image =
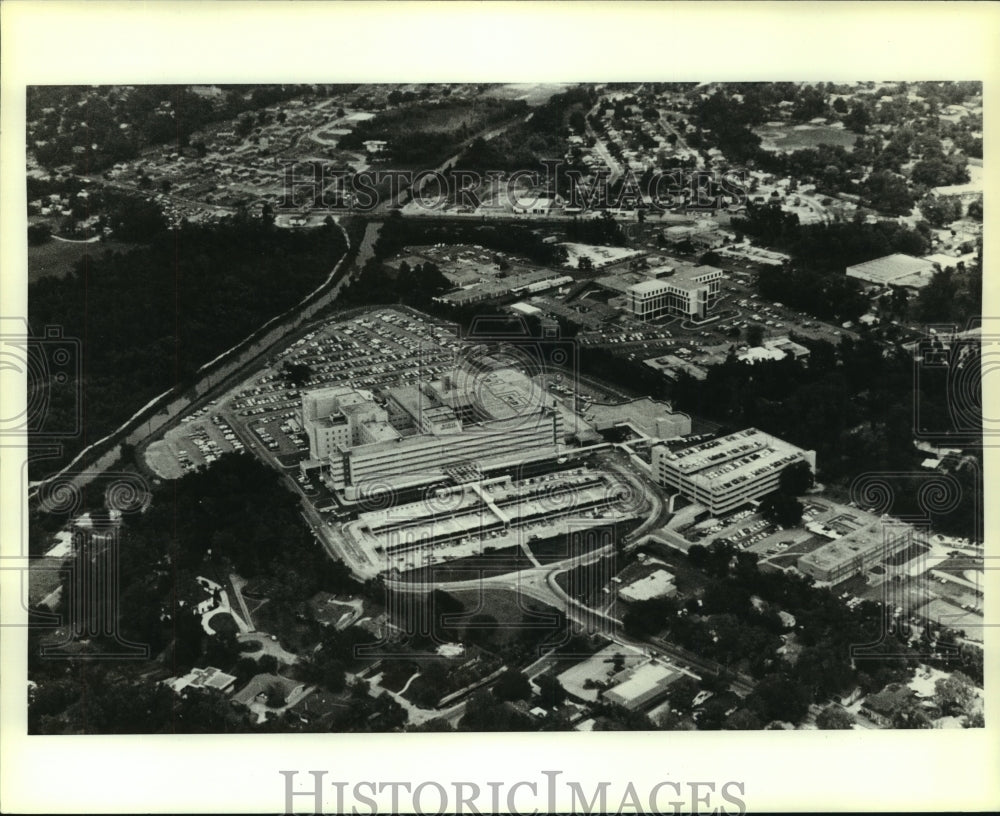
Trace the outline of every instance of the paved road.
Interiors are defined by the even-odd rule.
[[[589,119],[590,115],[596,115],[600,105],[600,100],[588,113],[586,119],[586,134],[595,140],[594,150],[598,153],[602,160],[609,169],[610,173],[608,181],[609,186],[613,185],[624,173],[624,169],[617,159],[614,158],[608,149],[603,139],[594,129],[591,125]]]
[[[533,114],[529,113],[525,116],[514,119],[500,126],[491,128],[472,135],[460,144],[453,155],[442,161],[433,171],[437,173],[442,173],[456,162],[470,145],[477,139],[481,138],[488,141],[503,133],[515,124],[528,121]],[[428,184],[432,183],[432,175],[424,175],[421,180],[420,184],[414,191],[407,187],[402,187],[394,198],[379,202],[378,206],[369,213],[374,216],[384,216],[392,210],[405,204],[412,200],[414,192],[419,192]]]
[[[693,151],[687,143],[682,132],[675,127],[667,118],[662,110],[659,112],[659,123],[666,136],[673,135],[677,138],[674,147],[675,150],[690,151],[696,155],[697,167],[700,169],[704,167],[704,159],[698,151]]]

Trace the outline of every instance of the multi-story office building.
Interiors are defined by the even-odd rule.
[[[775,491],[778,487],[781,471],[795,462],[804,461],[815,469],[815,452],[800,449],[754,428],[745,430],[675,451],[666,445],[657,445],[652,452],[652,470],[660,485],[677,490],[683,496],[706,507],[715,515],[722,515],[742,505]]]
[[[708,309],[714,304],[719,295],[723,270],[710,266],[677,266],[671,275],[637,283],[625,291],[625,308],[640,320],[649,320],[668,315],[673,315],[701,319],[705,317]]]
[[[909,547],[913,542],[913,527],[893,519],[884,518],[851,532],[801,556],[798,560],[797,569],[821,582],[832,584],[839,583],[883,563],[887,559]]]

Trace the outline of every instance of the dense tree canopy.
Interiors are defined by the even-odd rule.
[[[217,226],[186,225],[174,232],[153,233],[150,244],[124,252],[85,256],[65,278],[46,276],[29,285],[29,321],[36,334],[48,325],[61,326],[66,337],[83,339],[80,381],[71,371],[71,382],[52,391],[79,393],[86,422],[81,436],[66,444],[63,458],[44,461],[46,467],[55,467],[90,442],[103,437],[153,397],[177,385],[189,383],[199,367],[253,332],[269,319],[293,305],[325,279],[345,250],[342,232],[333,226],[302,232],[263,227],[254,220],[235,219]],[[51,416],[53,427],[70,425],[72,416]],[[76,411],[76,404],[64,406],[66,411]],[[62,409],[54,402],[49,413]]]

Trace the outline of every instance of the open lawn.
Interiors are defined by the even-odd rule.
[[[546,565],[558,562],[574,556],[578,556],[605,545],[615,540],[611,532],[611,524],[599,529],[604,533],[592,535],[567,534],[528,542],[527,545],[538,561]]]
[[[135,245],[111,241],[107,242],[79,243],[62,241],[53,239],[44,244],[28,247],[28,277],[29,283],[46,276],[63,277],[70,272],[76,263],[86,255],[101,256],[105,251],[124,252],[132,249]]]
[[[857,137],[855,133],[845,129],[824,125],[795,125],[783,123],[769,123],[754,129],[754,133],[762,138],[762,146],[765,150],[785,152],[814,148],[821,144],[843,147],[851,151]]]
[[[414,569],[401,574],[399,580],[423,582],[440,582],[469,580],[480,576],[484,577],[500,575],[533,566],[520,547],[510,547],[504,549],[466,558],[456,559],[447,563]]]
[[[514,592],[484,587],[480,589],[453,591],[449,592],[465,606],[464,614],[470,617],[476,615],[490,616],[498,623],[495,630],[482,630],[486,639],[495,644],[516,640],[534,640],[558,632],[558,622],[553,609],[537,601],[521,596]]]

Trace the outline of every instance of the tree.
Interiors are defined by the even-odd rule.
[[[41,245],[51,240],[51,227],[46,223],[40,223],[36,224],[30,224],[27,228],[27,238],[29,246],[36,246]]]
[[[758,347],[762,345],[764,337],[764,331],[763,327],[757,324],[750,324],[746,330],[746,336],[748,345],[752,347]]]
[[[770,674],[761,679],[747,701],[748,707],[752,708],[767,721],[778,720],[796,723],[802,720],[808,712],[809,700],[807,691],[796,681],[786,676],[778,674]]]
[[[534,727],[530,718],[518,712],[486,690],[480,690],[472,694],[467,701],[464,713],[458,725],[458,731],[497,731],[530,730]]]
[[[272,683],[269,687],[267,691],[266,706],[273,708],[280,708],[286,705],[286,699],[284,691],[279,683]]]
[[[970,714],[969,708],[976,698],[975,689],[969,677],[962,672],[956,671],[944,678],[938,679],[935,684],[934,698],[935,702],[944,714],[949,715]]]
[[[738,709],[724,721],[723,726],[724,730],[761,730],[764,726],[764,724],[756,713],[745,708]]]
[[[801,460],[787,466],[781,473],[779,477],[779,489],[788,496],[800,496],[807,492],[814,484],[814,477],[809,463]]]
[[[894,216],[907,215],[911,212],[914,204],[914,199],[908,188],[905,178],[887,170],[880,170],[872,173],[862,186],[862,199],[866,205],[885,214]]]
[[[508,669],[498,679],[493,687],[493,694],[496,699],[501,701],[526,700],[531,697],[531,686],[526,677],[520,672],[514,669]]]
[[[682,712],[686,712],[691,710],[693,701],[699,690],[699,684],[694,678],[684,675],[669,686],[667,693],[667,698],[672,708]]]
[[[935,270],[929,283],[920,290],[917,299],[917,312],[920,320],[927,322],[946,322],[951,320],[960,284],[951,268]]]
[[[761,502],[760,509],[761,514],[770,521],[785,527],[795,527],[801,522],[803,507],[801,503],[793,497],[779,491],[766,496]]]
[[[286,361],[283,366],[284,373],[290,384],[297,388],[305,386],[312,377],[314,373],[312,367],[305,363],[294,363]]]
[[[539,693],[539,699],[542,705],[547,708],[554,708],[559,706],[564,702],[566,695],[565,690],[557,678],[552,675],[546,674],[538,679]]]
[[[829,705],[820,712],[816,719],[817,727],[823,730],[847,730],[851,729],[855,721],[853,716],[838,705]]]
[[[934,196],[925,197],[920,204],[920,211],[923,216],[933,227],[940,228],[960,218],[962,214],[961,202],[957,198]]]

